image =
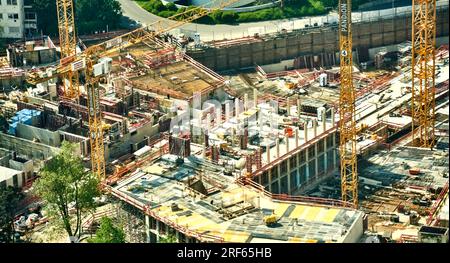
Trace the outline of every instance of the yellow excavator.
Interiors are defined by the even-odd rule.
[[[274,213],[270,215],[264,217],[264,221],[267,227],[268,226],[273,226],[277,223],[278,219],[278,218]]]

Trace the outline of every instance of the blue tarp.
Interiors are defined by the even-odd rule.
[[[10,119],[10,123],[8,133],[12,135],[16,135],[16,130],[18,122],[19,123],[23,123],[28,125],[32,125],[33,123],[33,119],[40,117],[41,113],[40,111],[27,109],[24,109],[16,113],[15,116]]]

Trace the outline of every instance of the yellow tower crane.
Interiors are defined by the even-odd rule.
[[[427,148],[432,148],[435,142],[435,54],[436,32],[436,0],[412,0],[412,93],[412,102],[413,134],[413,142],[415,146]],[[418,127],[418,138],[415,137],[414,127]]]
[[[64,63],[65,60],[69,60],[76,55],[76,46],[77,40],[74,19],[74,15],[73,0],[56,0],[58,24],[59,36],[61,52],[61,63]],[[79,96],[78,71],[69,71],[63,75],[62,78],[64,97],[69,99],[78,98]]]
[[[342,200],[353,203],[356,208],[358,205],[358,184],[357,167],[356,144],[355,104],[355,93],[353,85],[352,72],[352,42],[351,19],[351,0],[339,0],[339,34],[340,56],[340,79],[341,83],[340,90],[339,111],[340,119],[339,123],[340,139],[340,146],[341,184]]]
[[[221,1],[217,7],[206,9],[205,5],[190,9],[165,19],[159,20],[147,26],[132,31],[102,43],[89,47],[80,54],[75,54],[67,59],[61,61],[60,65],[56,69],[51,76],[32,72],[28,74],[27,81],[31,84],[35,84],[60,76],[73,75],[80,70],[85,69],[86,73],[86,84],[88,107],[89,129],[89,134],[91,149],[91,159],[92,171],[102,180],[106,178],[105,167],[104,148],[102,124],[102,113],[100,107],[100,99],[98,86],[99,80],[111,66],[107,57],[116,52],[146,40],[152,39],[164,33],[200,18],[234,3],[240,0],[228,0],[226,1]],[[70,29],[70,25],[66,23],[63,31],[71,33],[75,31]]]

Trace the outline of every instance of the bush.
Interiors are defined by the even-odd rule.
[[[208,15],[197,20],[198,23],[211,24],[232,24],[238,22],[252,22],[308,16],[321,15],[327,13],[325,7],[331,7],[337,10],[338,0],[285,0],[284,8],[276,7],[249,12],[237,13],[233,11],[225,11],[217,10]],[[160,0],[146,0],[148,1],[139,0],[138,2],[141,7],[152,13],[162,17],[168,17],[175,14],[178,14],[190,9],[195,8],[195,6],[184,7],[177,9],[174,3],[168,3],[165,7]],[[352,9],[356,9],[360,4],[365,2],[365,0],[353,0]],[[190,3],[187,1],[181,1],[185,4]]]
[[[167,10],[163,11],[162,11],[157,14],[158,16],[163,17],[165,18],[170,17],[176,14],[176,11],[172,11]]]

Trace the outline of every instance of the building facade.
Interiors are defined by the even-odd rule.
[[[34,12],[30,0],[0,0],[0,38],[19,39],[29,36],[32,36],[37,30],[37,17],[36,12]]]

